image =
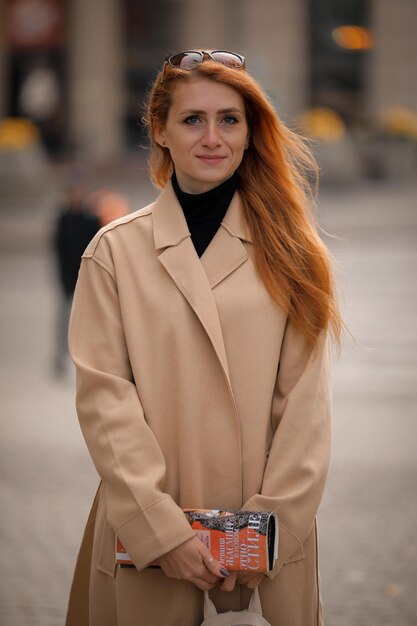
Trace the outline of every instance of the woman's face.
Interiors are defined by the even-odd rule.
[[[241,163],[248,138],[248,129],[243,98],[233,87],[207,79],[193,79],[185,82],[178,81],[173,90],[172,101],[165,127],[157,130],[154,135],[157,143],[169,149],[179,184],[182,190],[189,193],[202,193],[215,187],[230,177]]]

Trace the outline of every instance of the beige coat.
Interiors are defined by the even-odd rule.
[[[218,231],[200,260],[195,252],[182,210],[169,183],[152,205],[108,225],[97,234],[83,256],[70,325],[70,350],[77,369],[77,411],[87,444],[102,482],[89,519],[76,570],[67,621],[69,626],[198,626],[202,622],[203,594],[192,584],[168,579],[161,570],[145,568],[149,562],[194,536],[180,507],[276,510],[280,521],[279,558],[273,573],[259,586],[265,617],[274,626],[317,626],[320,622],[315,520],[327,473],[330,442],[330,403],[326,339],[323,335],[314,354],[268,293],[255,270],[251,237],[245,224],[240,198],[237,192]],[[246,608],[249,591],[239,586],[230,594],[215,590],[211,595],[219,610]],[[115,566],[114,537],[116,530],[138,569],[120,569]],[[90,615],[88,619],[88,585],[90,589]]]

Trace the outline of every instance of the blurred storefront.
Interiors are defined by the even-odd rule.
[[[417,93],[414,64],[417,48],[414,26],[417,21],[417,1],[408,0],[306,0],[129,0],[0,0],[0,116],[5,117],[26,117],[37,124],[44,144],[50,153],[102,160],[133,149],[145,141],[140,122],[147,90],[163,58],[168,53],[197,46],[236,50],[246,55],[249,68],[263,84],[285,119],[292,119],[307,109],[325,107],[339,115],[345,125],[368,125],[391,107],[404,107],[410,112],[417,112]]]
[[[7,58],[2,62],[3,72],[1,89],[2,93],[2,111],[9,117],[24,117],[33,120],[38,127],[45,145],[52,153],[59,152],[63,147],[63,138],[66,114],[65,105],[66,68],[65,61],[65,6],[58,0],[52,0],[20,2],[16,0],[8,0],[2,11],[3,37],[2,47]]]

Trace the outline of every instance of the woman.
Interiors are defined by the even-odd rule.
[[[332,331],[337,340],[341,322],[334,299],[328,254],[308,216],[305,187],[299,164],[314,164],[301,140],[283,125],[258,84],[245,70],[243,57],[229,52],[187,51],[167,59],[153,86],[146,118],[152,142],[149,172],[162,191],[154,203],[103,228],[84,252],[70,325],[70,350],[77,369],[77,410],[87,445],[102,480],[84,536],[73,585],[67,624],[102,626],[196,626],[202,622],[203,589],[208,589],[219,611],[246,609],[252,587],[259,586],[265,618],[275,626],[313,626],[321,623],[318,581],[315,518],[325,483],[329,457],[330,431],[327,338]],[[270,575],[238,574],[223,569],[194,535],[183,514],[181,508],[276,510],[280,521],[278,562]],[[118,534],[137,569],[120,569],[115,564],[114,535]],[[157,558],[161,569],[146,567]]]

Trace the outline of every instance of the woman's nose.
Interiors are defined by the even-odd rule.
[[[214,148],[218,146],[222,143],[221,135],[217,126],[215,123],[208,123],[205,129],[203,140],[203,144],[210,148]]]

